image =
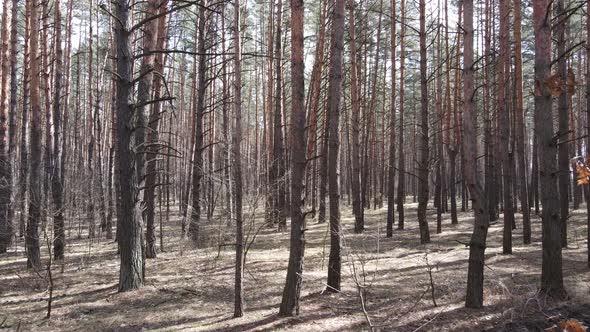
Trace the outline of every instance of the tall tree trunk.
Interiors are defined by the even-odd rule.
[[[200,221],[201,217],[201,204],[200,200],[201,194],[201,181],[203,174],[203,120],[205,109],[204,103],[206,88],[206,83],[207,59],[205,41],[206,43],[205,28],[206,18],[204,6],[199,6],[198,31],[197,45],[198,55],[197,76],[198,78],[196,100],[194,103],[195,111],[195,129],[194,152],[192,168],[192,208],[189,229],[188,231],[194,246],[197,245]]]
[[[23,75],[22,84],[23,88],[22,99],[22,118],[21,123],[20,160],[19,171],[20,169],[19,180],[19,193],[17,196],[20,202],[19,203],[20,218],[19,223],[19,237],[23,238],[25,231],[26,207],[28,187],[28,173],[29,168],[27,136],[27,125],[29,116],[30,78],[30,31],[30,14],[33,1],[25,0],[25,35],[23,67]]]
[[[12,0],[11,17],[10,50],[10,92],[9,115],[9,143],[10,165],[9,185],[11,189],[11,206],[9,211],[7,224],[6,233],[9,236],[6,243],[9,246],[14,235],[13,224],[16,208],[16,198],[14,185],[15,167],[16,160],[17,120],[17,90],[18,86],[17,77],[17,30],[18,0]],[[23,145],[20,149],[26,149]]]
[[[508,101],[506,92],[508,84],[501,84],[498,88],[498,109],[500,126],[499,130],[501,145],[500,150],[502,154],[503,192],[504,219],[503,236],[503,254],[512,254],[512,226],[514,222],[514,215],[512,191],[512,168],[510,146],[509,142],[510,138],[510,126]],[[497,69],[497,78],[498,82],[506,82],[511,78],[508,71],[510,50],[509,30],[510,0],[500,0],[499,4],[500,28],[499,37],[500,48]]]
[[[586,134],[588,135],[588,139],[586,141],[586,160],[590,154],[590,60],[590,48],[586,48],[586,129]],[[588,253],[588,267],[590,267],[590,186],[587,185],[585,195],[586,193],[586,244]],[[586,16],[586,36],[590,36],[590,16]],[[586,12],[590,13],[590,2],[587,2]]]
[[[399,119],[398,146],[399,151],[398,158],[398,187],[397,196],[398,224],[398,230],[404,230],[405,213],[404,209],[406,180],[405,173],[405,149],[404,145],[405,117],[404,119],[405,111],[405,46],[405,36],[406,32],[405,19],[406,15],[405,6],[405,0],[400,0],[400,14],[401,18],[400,29],[400,76],[399,99],[399,111],[400,115]]]
[[[328,169],[330,216],[330,251],[328,267],[327,291],[340,291],[341,275],[341,231],[339,202],[340,198],[338,186],[338,167],[337,163],[339,146],[339,122],[341,107],[342,69],[342,55],[344,46],[343,37],[344,34],[345,0],[336,0],[333,9],[333,17],[331,41],[330,68],[330,76],[328,96],[329,104],[327,119],[329,128],[328,145]]]
[[[489,224],[489,216],[487,203],[483,189],[477,176],[477,144],[476,125],[477,119],[474,83],[474,54],[473,37],[474,33],[473,20],[473,0],[463,0],[464,18],[464,57],[463,66],[464,84],[463,88],[464,98],[463,126],[464,130],[463,146],[464,150],[464,178],[471,197],[475,217],[474,226],[469,248],[467,290],[465,303],[466,307],[479,308],[483,306],[484,265],[486,241]]]
[[[586,141],[586,159],[590,154],[590,45],[587,44],[586,51],[586,112],[587,110],[586,119],[586,123],[587,133],[588,137]],[[587,214],[587,262],[589,268],[590,266],[590,185],[587,184],[585,193]],[[586,16],[586,25],[587,29],[586,33],[587,37],[590,36],[590,16]],[[590,13],[590,2],[587,2],[587,13]]]
[[[352,164],[351,185],[352,193],[353,214],[355,215],[355,233],[361,233],[364,229],[364,207],[362,203],[360,177],[360,145],[359,140],[360,130],[359,128],[360,102],[358,94],[358,74],[355,29],[354,6],[351,5],[349,9],[349,34],[352,46],[350,59],[351,63],[351,105],[352,109],[351,114],[352,140],[351,162]]]
[[[37,52],[38,50],[38,35],[39,33],[37,11],[37,4],[35,0],[28,0],[30,9],[29,15],[30,25],[30,87],[31,109],[31,125],[30,148],[31,153],[29,185],[30,201],[26,235],[25,240],[28,260],[27,265],[36,269],[41,267],[39,239],[38,229],[41,217],[42,190],[41,175],[41,110],[39,94],[39,69]]]
[[[241,92],[242,88],[241,69],[241,37],[240,0],[235,0],[234,42],[235,42],[234,48],[235,52],[234,61],[234,68],[235,74],[234,87],[235,127],[235,132],[233,136],[233,148],[234,176],[235,186],[234,190],[235,196],[236,218],[236,249],[235,288],[234,317],[239,317],[243,316],[243,293],[242,286],[244,255],[244,231],[242,209],[242,176],[241,153],[242,127],[242,104],[241,100],[242,96]]]
[[[96,139],[94,127],[97,122],[95,117],[99,114],[92,114],[94,97],[92,84],[94,79],[93,70],[94,55],[93,48],[93,24],[92,20],[93,16],[93,0],[90,0],[89,4],[88,41],[88,58],[87,62],[88,68],[87,100],[87,112],[86,116],[87,122],[87,127],[89,138],[87,157],[88,178],[89,184],[87,207],[87,217],[89,225],[89,231],[88,236],[91,240],[95,238],[95,222],[94,218],[95,210],[95,194],[96,182],[97,180],[94,173],[94,159]],[[139,131],[144,130],[140,128]]]
[[[390,4],[391,8],[391,15],[393,19],[391,21],[391,57],[393,65],[391,67],[391,74],[392,80],[390,114],[390,142],[388,164],[389,164],[388,173],[388,186],[387,199],[388,207],[386,237],[393,237],[393,226],[395,219],[395,149],[395,134],[396,107],[395,102],[396,90],[396,81],[395,83],[396,71],[395,65],[396,57],[396,23],[395,18],[396,16],[395,1],[392,0]],[[401,186],[401,175],[399,179],[399,181]]]
[[[542,260],[541,291],[552,297],[559,298],[564,298],[566,294],[563,284],[561,234],[561,226],[559,206],[559,194],[555,189],[557,185],[557,179],[555,175],[557,171],[556,157],[557,149],[553,126],[552,97],[546,81],[551,76],[551,14],[548,0],[538,0],[533,3],[533,11],[535,39],[535,133],[538,143],[540,191],[542,211]]]
[[[10,30],[8,24],[8,0],[6,0],[3,6],[0,54],[1,72],[0,85],[0,254],[6,252],[11,242],[11,222],[10,218],[11,200],[11,172],[11,156],[6,144],[7,140],[8,118],[8,97],[9,63],[10,59],[9,54],[17,51],[9,49],[9,45],[8,31]]]
[[[558,144],[558,173],[559,199],[561,231],[561,243],[562,247],[567,247],[567,222],[569,211],[569,184],[570,180],[568,139],[569,141],[569,101],[568,96],[569,92],[567,88],[562,88],[561,93],[558,98],[558,131],[556,134],[558,139],[561,143]],[[565,13],[565,0],[557,0],[555,10],[555,14],[559,19],[559,23],[554,31],[557,41],[557,57],[559,57],[557,64],[557,72],[564,87],[566,86],[567,74],[567,66],[565,30],[568,16],[564,17]]]
[[[56,0],[54,4],[55,18],[55,70],[54,84],[53,115],[54,134],[53,149],[52,182],[52,196],[55,208],[54,221],[54,259],[59,260],[64,258],[65,235],[64,228],[64,201],[63,196],[64,184],[64,180],[61,176],[61,147],[60,136],[63,130],[61,127],[61,101],[62,89],[63,67],[63,54],[61,42],[61,17],[60,0]]]
[[[430,236],[428,224],[426,217],[426,211],[428,203],[429,193],[429,139],[428,106],[427,52],[426,35],[426,29],[425,0],[420,0],[419,4],[420,18],[420,72],[421,94],[420,129],[419,160],[417,164],[418,184],[418,220],[420,231],[420,242],[423,244],[430,242]]]
[[[303,19],[304,9],[303,0],[291,0],[291,63],[292,89],[290,142],[291,146],[291,224],[290,247],[289,261],[285,286],[283,292],[279,315],[286,316],[299,315],[299,299],[301,291],[305,242],[305,215],[302,210],[304,203],[302,198],[303,190],[303,181],[306,165],[305,148],[306,144],[305,130],[306,118],[304,104],[304,67],[303,44]]]
[[[140,155],[138,157],[143,162],[138,162],[139,184],[145,183],[144,195],[146,230],[146,258],[156,258],[155,212],[156,160],[155,148],[150,145],[157,144],[159,109],[159,102],[152,103],[149,118],[146,122],[146,110],[152,99],[152,85],[154,78],[159,76],[153,74],[155,63],[155,55],[151,54],[157,47],[160,18],[149,20],[143,28],[143,52],[147,54],[143,56],[139,74],[141,78],[138,85],[137,118],[136,146]],[[165,3],[159,0],[148,0],[146,11],[146,18],[152,18],[159,14],[161,6],[165,7]],[[150,138],[146,140],[146,132]],[[161,22],[165,24],[165,20]]]
[[[280,61],[282,54],[282,47],[281,43],[282,31],[282,0],[277,0],[277,9],[276,18],[277,22],[275,56],[277,60],[275,62],[276,86],[275,93],[274,129],[273,150],[273,157],[271,161],[271,183],[274,194],[272,210],[272,221],[277,224],[280,231],[286,230],[286,223],[285,206],[286,202],[285,189],[286,186],[283,135],[282,114],[281,110],[282,106],[282,61]]]
[[[145,274],[145,259],[140,201],[138,194],[136,164],[136,154],[133,137],[133,124],[134,114],[132,98],[133,92],[133,61],[129,31],[130,19],[130,3],[126,0],[118,0],[115,5],[115,15],[118,21],[115,25],[115,43],[117,47],[117,97],[116,102],[117,108],[117,127],[118,143],[117,148],[121,202],[121,207],[118,211],[118,223],[117,236],[121,262],[120,266],[119,287],[120,292],[136,289],[143,286]]]
[[[531,234],[530,211],[528,197],[527,168],[525,150],[525,138],[524,134],[525,128],[524,122],[523,89],[522,57],[521,24],[521,0],[513,0],[514,14],[514,49],[515,61],[514,65],[515,75],[515,93],[516,105],[515,109],[516,131],[515,135],[516,143],[516,151],[519,174],[518,175],[519,180],[520,198],[523,222],[523,244],[531,244]]]

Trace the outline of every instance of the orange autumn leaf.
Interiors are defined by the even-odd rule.
[[[553,97],[558,97],[562,92],[562,81],[557,73],[554,73],[545,80],[545,82],[546,86]]]
[[[562,321],[559,323],[559,327],[565,332],[586,332],[586,327],[581,324],[578,320],[572,319],[570,319],[566,321]]]
[[[589,184],[590,180],[590,169],[585,165],[581,163],[576,164],[577,180],[577,184],[580,185],[584,185]]]

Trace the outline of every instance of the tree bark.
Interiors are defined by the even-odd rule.
[[[426,29],[425,0],[420,0],[419,4],[420,18],[420,74],[421,92],[420,129],[419,160],[417,164],[418,182],[418,220],[420,231],[420,240],[421,244],[430,243],[430,236],[428,224],[426,217],[426,212],[428,203],[429,189],[429,139],[428,106],[427,54],[426,33]]]
[[[395,18],[396,16],[395,1],[392,0],[390,4],[392,17],[391,24],[391,57],[393,65],[391,67],[392,86],[391,91],[390,120],[390,142],[388,164],[389,162],[388,175],[388,183],[387,202],[388,204],[386,237],[393,237],[393,226],[395,219],[395,145],[396,131],[395,133],[396,111],[395,99],[396,93],[396,81],[395,83],[396,71],[395,65],[396,57],[396,25]]]
[[[337,163],[339,146],[339,123],[341,107],[342,71],[342,56],[344,45],[343,36],[344,34],[345,0],[336,0],[333,9],[333,17],[331,41],[330,68],[328,98],[329,105],[327,118],[329,128],[328,145],[328,171],[329,193],[330,215],[330,251],[328,267],[327,292],[340,291],[341,275],[341,230],[339,200],[340,200],[338,178],[338,167]]]
[[[206,88],[207,55],[206,54],[205,35],[206,31],[205,27],[206,19],[205,10],[204,6],[199,6],[198,31],[197,45],[198,55],[197,73],[195,73],[198,77],[196,100],[194,103],[195,109],[195,129],[194,152],[192,168],[192,206],[190,223],[188,231],[192,242],[195,247],[197,246],[199,227],[201,216],[201,204],[200,200],[201,192],[201,181],[203,174],[203,120],[205,109],[204,103]]]
[[[6,145],[7,140],[8,118],[8,97],[9,63],[10,59],[9,55],[11,52],[8,35],[9,28],[8,23],[9,19],[8,12],[8,0],[6,0],[3,5],[2,24],[1,42],[0,51],[1,74],[0,83],[0,254],[5,253],[10,245],[12,232],[10,216],[11,202],[11,156]]]
[[[463,70],[464,80],[463,90],[464,94],[464,106],[463,119],[464,137],[463,141],[464,155],[464,178],[471,197],[475,217],[473,233],[469,245],[468,276],[465,306],[471,308],[481,308],[483,304],[484,265],[486,241],[489,224],[489,216],[487,203],[483,189],[477,176],[477,156],[476,125],[477,121],[474,82],[474,55],[473,38],[474,34],[473,19],[473,0],[463,0],[464,20],[464,66]]]
[[[510,147],[510,122],[508,102],[506,93],[508,84],[501,84],[498,88],[497,94],[498,102],[499,125],[501,159],[502,159],[503,191],[503,205],[504,209],[503,214],[504,218],[503,237],[503,254],[512,254],[512,226],[514,222],[514,215],[512,191],[512,167]],[[497,69],[497,82],[507,82],[510,78],[508,69],[509,65],[510,46],[509,31],[510,0],[500,0],[499,5],[500,26],[499,37],[500,48]]]
[[[239,317],[243,316],[243,294],[242,285],[244,257],[244,231],[242,209],[242,176],[241,153],[242,127],[242,111],[241,92],[242,88],[241,69],[241,38],[240,33],[241,29],[240,8],[240,0],[235,0],[234,7],[235,5],[234,40],[235,44],[234,69],[235,73],[234,82],[234,100],[235,124],[235,132],[233,136],[233,146],[234,176],[235,186],[234,191],[235,195],[236,219],[236,249],[235,288],[234,311],[234,317]]]
[[[277,59],[275,62],[275,68],[276,80],[274,122],[273,157],[271,161],[271,185],[273,189],[274,196],[272,201],[273,205],[271,208],[271,219],[273,223],[278,224],[279,231],[286,230],[286,225],[285,206],[286,202],[285,189],[286,185],[285,170],[285,162],[283,138],[282,109],[281,97],[282,93],[282,61],[279,60],[282,54],[281,35],[282,37],[282,0],[278,0],[276,17],[277,23],[275,55]]]
[[[126,0],[118,0],[115,4],[115,15],[118,22],[115,23],[115,43],[117,47],[117,66],[116,71],[118,80],[117,85],[117,129],[118,141],[117,148],[121,202],[121,207],[118,211],[118,244],[121,262],[120,264],[119,291],[123,292],[139,288],[143,286],[145,274],[145,256],[143,242],[143,228],[141,215],[140,198],[138,194],[136,165],[137,157],[133,137],[133,130],[134,108],[132,100],[133,94],[133,61],[129,31],[130,17],[130,3]]]
[[[143,56],[139,74],[141,78],[138,85],[137,114],[136,145],[139,153],[138,158],[144,161],[138,162],[139,184],[145,183],[144,198],[145,209],[144,216],[146,223],[146,258],[156,258],[155,211],[156,161],[156,148],[149,145],[157,144],[158,134],[159,102],[152,104],[148,121],[146,121],[146,109],[152,98],[152,83],[158,75],[154,75],[155,67],[155,54]],[[143,28],[143,52],[148,54],[157,48],[160,18],[149,20]],[[165,7],[165,2],[158,0],[148,0],[145,17],[149,18],[158,15],[161,7]]]
[[[552,97],[546,82],[551,74],[550,66],[551,62],[551,14],[548,0],[538,0],[533,3],[535,42],[535,109],[534,120],[538,146],[539,164],[539,178],[542,213],[542,258],[541,291],[554,298],[563,298],[567,295],[563,285],[562,263],[561,228],[559,205],[559,194],[555,189],[557,185],[557,170],[556,157],[557,149],[553,126]]]
[[[405,113],[405,67],[405,38],[406,30],[405,21],[406,17],[405,4],[405,0],[400,0],[400,14],[401,18],[400,29],[400,72],[399,103],[399,118],[398,147],[399,151],[398,158],[398,187],[397,196],[398,224],[398,230],[404,230],[405,214],[404,207],[406,191],[405,190],[406,185],[405,170],[405,149],[404,145]]]
[[[35,0],[28,0],[30,12],[28,16],[30,21],[30,88],[31,110],[31,124],[30,147],[31,156],[30,161],[29,193],[30,198],[29,211],[25,241],[27,252],[27,266],[36,269],[41,269],[41,264],[38,229],[41,218],[42,188],[41,175],[41,131],[41,111],[39,91],[39,69],[37,52],[38,50],[38,39],[39,29],[38,27],[37,4]]]
[[[289,261],[285,286],[283,292],[279,315],[284,316],[299,315],[299,299],[301,290],[305,242],[305,215],[302,210],[304,201],[302,197],[303,189],[303,178],[305,173],[306,163],[305,149],[306,143],[305,130],[306,118],[304,104],[304,67],[303,44],[303,19],[304,9],[303,0],[291,0],[291,49],[292,101],[290,142],[292,147],[291,152],[291,228]]]
[[[524,119],[523,94],[522,52],[521,23],[521,0],[513,0],[514,16],[514,48],[515,92],[516,106],[515,110],[516,130],[516,151],[519,174],[519,189],[521,206],[523,221],[523,244],[531,244],[531,231],[530,212],[528,196],[527,179],[527,168],[525,150],[525,138],[524,134],[525,130]]]
[[[349,9],[349,34],[352,46],[350,59],[351,63],[351,106],[352,148],[351,159],[352,167],[351,182],[353,213],[355,216],[355,233],[362,233],[364,229],[364,207],[362,203],[360,179],[360,148],[359,137],[360,131],[359,126],[360,104],[358,93],[358,76],[356,43],[354,10],[354,6],[351,5]]]
[[[559,57],[557,64],[557,73],[562,83],[561,93],[558,98],[558,131],[556,134],[558,143],[558,179],[561,233],[561,243],[562,247],[567,247],[567,222],[569,211],[569,184],[570,180],[569,159],[569,106],[568,91],[566,83],[567,77],[567,70],[566,45],[565,30],[568,16],[564,17],[565,13],[565,0],[557,0],[555,10],[555,15],[559,18],[559,22],[554,31],[557,41],[557,57]]]
[[[53,151],[52,180],[52,196],[55,209],[54,216],[54,245],[53,252],[55,260],[60,260],[64,258],[65,237],[64,226],[64,201],[63,196],[64,184],[64,180],[61,176],[61,153],[60,136],[63,130],[61,127],[61,104],[63,69],[63,54],[61,42],[61,15],[60,0],[56,0],[54,4],[55,32],[55,69],[54,86],[53,109],[53,118],[54,132]]]

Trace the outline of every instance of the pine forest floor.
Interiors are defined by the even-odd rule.
[[[485,272],[485,307],[480,310],[463,308],[466,283],[468,250],[463,243],[468,243],[472,228],[472,212],[459,213],[459,225],[450,225],[450,214],[444,214],[442,234],[436,234],[435,210],[430,205],[429,216],[432,244],[420,246],[416,217],[416,204],[408,203],[406,207],[406,230],[394,232],[393,238],[385,238],[386,208],[366,211],[366,230],[362,235],[353,234],[353,220],[349,207],[343,207],[343,291],[338,294],[324,294],[329,248],[328,226],[309,219],[307,223],[304,273],[299,316],[290,318],[277,317],[288,261],[289,234],[263,227],[260,213],[254,218],[246,211],[248,239],[261,229],[248,251],[244,278],[245,316],[237,319],[232,318],[234,262],[233,227],[219,217],[201,227],[203,242],[194,250],[187,240],[180,240],[178,208],[174,207],[169,223],[164,222],[164,253],[158,248],[158,257],[146,261],[146,285],[138,291],[117,293],[119,263],[115,242],[103,240],[90,242],[84,233],[76,240],[77,225],[70,224],[65,263],[53,265],[54,299],[51,319],[45,319],[48,297],[46,271],[35,273],[27,270],[21,241],[7,254],[0,256],[0,329],[29,331],[368,331],[367,316],[377,331],[538,331],[550,326],[549,316],[575,318],[590,326],[590,273],[586,261],[586,217],[585,208],[573,212],[568,225],[569,247],[563,250],[565,284],[570,296],[569,301],[554,303],[536,293],[540,281],[541,253],[540,219],[533,214],[533,244],[523,246],[519,213],[513,237],[513,255],[502,255],[502,218],[490,227]],[[363,286],[367,315],[363,314],[354,274]],[[437,305],[433,305],[429,266]]]

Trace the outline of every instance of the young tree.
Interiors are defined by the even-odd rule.
[[[303,0],[291,0],[291,63],[292,89],[290,141],[292,146],[291,153],[291,226],[289,261],[285,286],[283,292],[279,315],[286,316],[299,315],[299,299],[301,290],[305,241],[305,215],[302,209],[303,205],[302,195],[303,191],[303,180],[306,166],[305,143],[305,130],[306,118],[304,104],[304,67],[303,44],[303,19],[304,9]]]

